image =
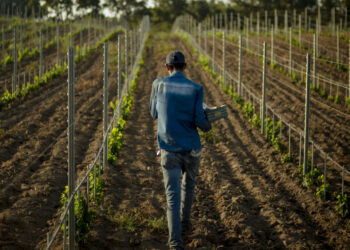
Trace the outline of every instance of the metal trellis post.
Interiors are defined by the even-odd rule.
[[[291,76],[292,72],[292,28],[289,28],[290,37],[289,52],[289,73]]]
[[[40,27],[40,57],[39,72],[39,79],[40,81],[43,75],[43,41],[42,34],[42,30]]]
[[[265,120],[266,104],[266,60],[267,44],[268,43],[264,42],[263,61],[263,67],[262,86],[262,93],[261,112],[261,133],[264,135],[265,126],[264,125]]]
[[[226,41],[225,43],[226,39],[226,33],[224,30],[223,35],[223,86],[225,90],[226,88]]]
[[[2,25],[2,60],[6,59],[5,58],[5,32],[4,25]]]
[[[216,72],[215,69],[215,46],[216,38],[215,40],[216,32],[215,28],[214,26],[213,33],[213,39],[212,54],[212,68],[214,72]]]
[[[17,75],[17,41],[16,26],[14,26],[14,50],[13,54],[14,60],[14,73],[12,85],[12,92],[13,94],[16,90],[17,84],[17,78],[18,80]]]
[[[238,76],[238,96],[241,97],[242,89],[242,78],[241,80],[242,76],[242,36],[240,33],[239,38],[239,54],[238,71],[239,69]]]
[[[271,31],[271,63],[273,66],[274,62],[274,28],[272,28]]]
[[[128,55],[129,57],[128,50],[128,30],[126,30],[125,33],[125,82],[127,85],[127,92],[129,92],[129,88],[128,75]]]
[[[337,35],[337,53],[336,57],[337,63],[337,68],[339,68],[340,64],[339,66],[340,61],[339,63],[340,53],[340,48],[339,39],[340,41],[339,36],[339,27],[338,25],[336,29]]]
[[[310,100],[310,65],[311,57],[309,53],[307,53],[307,59],[306,70],[307,68],[306,75],[306,85],[305,104],[305,117],[304,136],[304,164],[303,173],[304,175],[308,173],[308,157],[309,137],[309,115],[310,109],[309,107],[310,103],[309,98]]]
[[[103,169],[106,170],[107,168],[107,164],[108,144],[108,136],[107,132],[108,122],[108,42],[104,42],[104,74],[103,95],[103,129],[104,133],[103,134],[103,138],[105,139],[103,149]]]
[[[122,68],[121,60],[122,56],[122,46],[121,35],[119,35],[118,38],[118,103],[122,102],[121,101],[121,86]],[[119,107],[122,105],[118,105]]]
[[[72,24],[70,20],[69,24],[70,38],[70,40],[69,45],[72,46],[73,46],[73,39],[72,28]]]
[[[313,43],[314,41],[313,52],[313,82],[312,82],[314,89],[316,85],[316,55],[317,57],[316,53],[317,55],[316,48],[316,34],[314,34]]]
[[[73,195],[74,190],[75,170],[75,147],[74,143],[75,125],[74,126],[75,121],[75,117],[74,88],[74,80],[75,76],[74,69],[74,48],[69,46],[68,63],[68,122],[68,186],[69,200]],[[74,198],[69,206],[69,223],[68,221],[69,227],[69,249],[74,249],[75,243],[75,226],[74,203]]]
[[[348,45],[349,49],[348,60],[348,85],[349,83],[348,89],[349,87],[348,92],[348,97],[350,100],[350,41],[349,39],[349,43]]]
[[[57,66],[59,65],[60,61],[60,50],[59,45],[60,47],[59,43],[60,45],[59,32],[59,24],[57,18],[56,20],[56,36],[57,52]]]

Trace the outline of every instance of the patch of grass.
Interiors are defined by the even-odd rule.
[[[148,216],[143,214],[141,210],[134,209],[131,211],[117,212],[109,216],[111,221],[115,223],[117,231],[121,230],[125,230],[129,232],[134,232],[138,229],[145,228],[151,232],[160,233],[167,233],[167,221],[165,216],[157,217]]]
[[[97,205],[99,205],[103,204],[104,196],[103,188],[105,187],[105,183],[104,182],[98,175],[98,173],[96,173],[96,193],[94,198],[94,170],[92,170],[89,175],[89,179],[90,199],[92,201]],[[95,170],[96,172],[98,168],[101,167],[101,175],[103,172],[102,166],[97,165],[95,166]]]
[[[92,209],[89,209],[86,197],[75,195],[74,198],[74,203],[75,225],[76,232],[75,236],[76,240],[80,246],[84,245],[86,241],[86,236],[90,230],[90,225],[92,222],[96,214],[96,211]],[[65,204],[68,200],[68,186],[66,186],[64,191],[61,196],[61,200],[60,201],[63,208]],[[63,224],[61,228],[63,231]],[[67,232],[68,234],[68,229]]]
[[[324,183],[324,175],[320,175],[319,178],[318,177],[320,183],[322,183],[321,186],[317,187],[316,192],[316,194],[319,198],[328,200],[329,199],[331,198],[330,184],[326,183],[326,186]]]
[[[212,129],[210,131],[206,132],[199,131],[200,138],[208,143],[213,144],[215,144],[217,141],[217,134],[216,136],[217,130],[217,122],[214,122],[210,125],[212,125]]]
[[[334,103],[339,104],[340,104],[340,100],[338,95],[336,95],[334,99]]]
[[[160,216],[162,217],[156,218],[157,217],[147,219],[146,221],[147,223],[147,227],[153,232],[162,233],[166,233],[167,231],[167,221],[165,216]]]
[[[342,195],[340,194],[336,196],[337,202],[336,200],[336,205],[335,207],[336,211],[344,217],[346,217],[349,213],[349,205],[350,207],[349,201],[346,194]]]
[[[319,178],[321,175],[320,171],[316,168],[314,168],[313,171],[311,171],[308,173],[304,175],[303,184],[306,187],[311,187],[313,185],[319,186],[320,184],[320,178]]]
[[[346,98],[346,102],[344,103],[346,103],[346,107],[350,109],[350,98]]]
[[[112,218],[112,221],[117,224],[116,230],[125,230],[131,232],[135,232],[138,225],[140,224],[138,220],[134,217],[132,213],[122,212],[116,212]]]
[[[290,155],[287,153],[286,154],[282,154],[281,158],[281,162],[284,163],[295,163],[295,159],[294,156]]]

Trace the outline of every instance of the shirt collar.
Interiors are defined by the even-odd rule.
[[[169,76],[174,77],[180,77],[184,78],[185,76],[185,74],[183,72],[179,71],[175,71]]]

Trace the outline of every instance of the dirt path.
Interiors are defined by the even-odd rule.
[[[0,182],[1,189],[0,196],[0,231],[1,245],[10,248],[33,248],[44,239],[49,227],[53,223],[51,220],[60,208],[60,197],[67,182],[67,78],[63,76],[55,82],[59,85],[50,84],[33,96],[17,106],[16,109],[8,109],[0,114],[6,126],[5,131],[1,138],[1,153]],[[76,119],[75,123],[76,135],[75,141],[76,145],[76,164],[77,174],[86,169],[87,164],[92,160],[95,155],[101,139],[102,123],[102,90],[103,68],[103,51],[101,47],[89,57],[87,61],[79,66],[76,73],[77,81],[75,85],[76,97]],[[111,82],[109,91],[110,99],[116,94],[115,73],[111,73]],[[11,114],[6,120],[6,114]]]
[[[176,37],[171,37],[157,34],[150,37],[146,55],[150,60],[142,69],[130,117],[127,122],[122,150],[116,167],[110,167],[105,176],[107,184],[105,191],[105,204],[97,209],[97,218],[88,237],[87,247],[91,249],[109,249],[113,248],[136,249],[167,249],[167,234],[164,228],[164,219],[166,208],[161,169],[155,153],[157,149],[156,142],[156,125],[149,115],[149,96],[152,81],[157,77],[166,75],[163,65],[166,54],[172,49],[179,49],[184,52],[189,63],[186,74],[189,78],[204,85],[206,102],[212,105],[228,104],[229,118],[215,124],[214,128],[215,144],[203,141],[204,151],[199,174],[197,179],[196,194],[192,214],[193,232],[185,237],[185,243],[188,248],[216,249],[249,248],[259,249],[274,248],[347,248],[350,243],[350,232],[345,230],[345,225],[338,215],[320,201],[313,193],[302,188],[300,176],[292,165],[280,165],[279,154],[265,142],[258,131],[252,128],[235,105],[200,67],[195,65],[197,59],[183,41]],[[163,223],[159,230],[144,222],[156,218]]]

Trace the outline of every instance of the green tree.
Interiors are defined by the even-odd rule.
[[[92,14],[94,15],[98,15],[101,9],[100,2],[100,0],[76,0],[77,8],[78,10],[82,10],[85,11],[90,9]]]
[[[130,18],[130,16],[134,13],[141,11],[139,10],[144,10],[146,9],[145,2],[144,0],[107,0],[105,7],[107,7],[111,10],[118,14],[124,15],[125,17]]]
[[[73,7],[73,0],[44,0],[44,6],[47,8],[51,8],[56,14],[56,16],[61,16],[64,11],[67,15],[68,16],[72,15]]]
[[[321,0],[322,9],[323,8],[329,10],[330,10],[334,7],[337,7],[338,5],[338,0]]]
[[[27,16],[32,16],[32,12],[33,8],[37,16],[41,9],[40,4],[40,0],[29,0],[25,1],[21,0],[1,0],[0,3],[0,12],[4,14],[10,14],[16,15],[18,14],[24,16],[25,14],[25,10],[27,10]]]

